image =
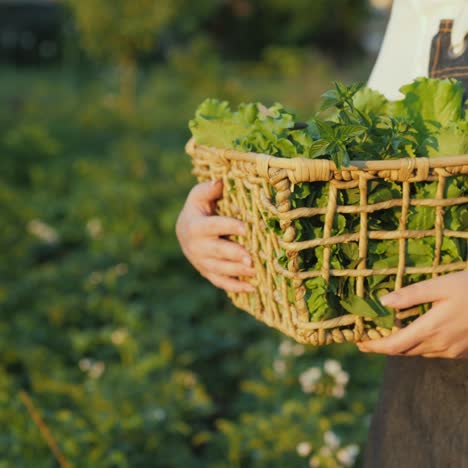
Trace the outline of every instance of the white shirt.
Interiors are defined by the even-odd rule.
[[[455,20],[452,36],[452,47],[455,53],[461,53],[465,45],[465,37],[468,32],[468,0],[394,0],[393,8],[381,50],[368,83],[369,87],[381,91],[388,99],[399,99],[401,95],[398,90],[403,85],[409,83],[418,77],[428,75],[432,39],[438,33],[440,20],[451,19]]]

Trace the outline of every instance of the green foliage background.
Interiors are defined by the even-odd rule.
[[[362,454],[370,415],[375,404],[382,363],[380,358],[360,355],[353,346],[344,345],[319,349],[300,347],[231,306],[223,294],[201,279],[182,256],[173,231],[177,215],[194,180],[183,146],[189,135],[187,124],[197,106],[207,95],[237,102],[254,100],[279,101],[308,116],[332,78],[352,79],[369,68],[361,65],[360,72],[338,70],[318,52],[270,44],[257,62],[227,62],[204,36],[193,36],[189,46],[172,48],[166,62],[139,71],[134,115],[128,116],[118,110],[118,75],[106,66],[89,71],[72,68],[38,70],[3,67],[0,71],[0,309],[0,467],[54,467],[58,465],[18,395],[21,388],[28,392],[68,461],[75,467],[137,467],[186,468],[271,467],[344,466],[349,447],[358,444]],[[360,466],[363,457],[359,455],[354,466]]]

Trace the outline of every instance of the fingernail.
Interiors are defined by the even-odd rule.
[[[246,235],[247,231],[246,227],[245,225],[241,225],[239,228],[239,231],[240,235]]]
[[[250,257],[246,256],[244,256],[242,261],[244,265],[248,266],[249,268],[252,264],[252,259]]]
[[[379,298],[382,305],[386,306],[390,306],[393,302],[394,303],[397,297],[395,294],[396,293],[389,293]]]
[[[212,186],[215,186],[221,182],[221,180],[219,179],[215,179],[217,180],[212,180],[211,183]]]

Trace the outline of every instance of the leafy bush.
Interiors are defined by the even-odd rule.
[[[196,104],[206,95],[206,83],[195,73],[178,71],[188,62],[175,60],[166,67],[150,72],[139,94],[137,111],[130,121],[117,113],[108,80],[79,82],[66,71],[19,75],[11,70],[1,70],[0,146],[2,173],[0,181],[0,210],[3,218],[0,234],[0,467],[56,467],[54,458],[18,395],[19,389],[26,389],[65,456],[75,466],[118,467],[269,467],[274,466],[305,467],[315,455],[326,466],[341,466],[338,456],[351,462],[356,453],[355,443],[362,447],[380,373],[381,359],[357,354],[354,347],[301,348],[229,305],[224,295],[202,280],[183,258],[174,235],[175,220],[193,180],[183,145],[189,134],[185,126]],[[293,77],[274,82],[265,78],[263,68],[240,70],[216,65],[218,59],[213,55],[213,73],[205,79],[216,85],[220,97],[237,102],[255,94],[265,100],[279,99],[287,104],[298,99]],[[302,111],[307,111],[326,84],[325,72],[303,92]]]

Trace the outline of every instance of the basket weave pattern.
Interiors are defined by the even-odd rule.
[[[468,194],[457,198],[445,198],[446,178],[458,175],[468,176],[468,155],[449,158],[425,158],[376,161],[353,161],[352,166],[337,170],[333,162],[327,160],[287,159],[260,154],[198,146],[191,138],[185,150],[192,157],[195,173],[199,181],[222,179],[224,183],[223,197],[218,204],[218,213],[243,220],[248,225],[248,235],[241,241],[252,255],[257,275],[253,283],[256,293],[229,294],[234,304],[270,326],[276,328],[300,342],[319,345],[335,342],[357,342],[386,336],[399,329],[405,320],[420,314],[418,308],[396,313],[397,325],[391,329],[365,327],[365,318],[350,314],[319,322],[311,322],[305,299],[306,290],[304,283],[307,279],[320,276],[327,280],[335,276],[356,277],[355,293],[362,298],[366,295],[366,278],[373,275],[390,275],[394,277],[396,290],[403,287],[405,275],[414,274],[435,275],[468,269],[468,260],[449,263],[441,261],[442,238],[456,238],[468,243],[468,231],[450,231],[444,227],[444,208],[468,204]],[[294,184],[303,183],[327,182],[328,204],[325,208],[292,208],[290,198]],[[369,242],[374,240],[395,240],[398,244],[398,264],[396,268],[373,269],[366,261]],[[434,260],[432,266],[406,266],[407,240],[433,236],[435,240]],[[357,242],[360,260],[356,268],[332,269],[330,263],[332,245]],[[374,203],[368,202],[368,184],[370,180],[389,180],[401,183],[402,197]],[[324,216],[323,237],[296,242],[294,220],[320,215]],[[435,211],[435,228],[428,230],[411,230],[407,228],[408,213],[412,206],[432,207]],[[401,209],[399,229],[393,231],[369,230],[369,215],[396,207]],[[319,270],[299,271],[299,258],[302,251],[324,245],[322,266]],[[358,232],[333,235],[332,228],[336,214],[353,214],[359,216]],[[411,197],[411,183],[438,181],[436,197],[432,199],[416,199]],[[338,205],[338,191],[359,187],[360,205]],[[281,236],[266,227],[270,216],[280,220]],[[281,266],[277,260],[283,250],[288,256],[287,267]],[[288,293],[288,281],[294,289],[293,301]]]

